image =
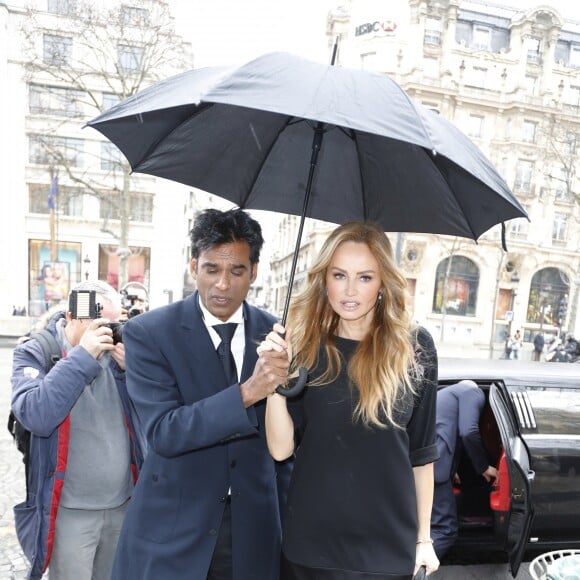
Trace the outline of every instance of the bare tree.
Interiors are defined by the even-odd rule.
[[[576,166],[578,162],[578,154],[580,147],[580,124],[567,119],[561,115],[551,115],[542,133],[546,148],[545,160],[546,168],[545,174],[551,183],[557,200],[580,203],[580,192],[576,187]]]
[[[41,150],[41,161],[50,165],[50,174],[58,173],[76,187],[68,189],[73,195],[93,195],[101,201],[102,232],[109,234],[118,243],[119,267],[119,287],[127,281],[127,262],[130,255],[129,236],[133,210],[136,205],[149,205],[152,213],[153,197],[139,192],[127,161],[112,144],[103,141],[100,151],[91,154],[82,149],[81,139],[91,138],[102,139],[96,133],[75,139],[84,122],[156,81],[191,67],[190,47],[175,33],[175,26],[166,0],[133,0],[129,6],[115,1],[96,2],[92,0],[56,0],[48,3],[50,15],[29,7],[22,28],[24,39],[24,56],[31,108],[36,106],[48,116],[38,131],[30,132],[31,146]]]

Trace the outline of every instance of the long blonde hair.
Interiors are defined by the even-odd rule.
[[[377,301],[370,332],[359,344],[348,366],[348,374],[359,394],[359,400],[354,410],[353,418],[362,420],[366,425],[384,427],[388,424],[396,426],[394,419],[395,403],[406,393],[414,393],[413,379],[417,372],[410,322],[406,306],[406,281],[397,267],[390,242],[384,232],[375,224],[364,222],[350,222],[337,227],[326,240],[308,274],[306,288],[293,299],[288,318],[288,326],[293,329],[292,340],[295,355],[292,364],[293,371],[303,366],[310,370],[315,367],[318,361],[320,345],[324,343],[329,367],[319,376],[311,378],[310,385],[317,386],[329,383],[336,379],[341,369],[341,360],[333,338],[337,334],[339,317],[330,306],[326,292],[326,279],[327,271],[338,245],[348,241],[366,244],[379,265],[379,274],[382,285],[382,299]]]

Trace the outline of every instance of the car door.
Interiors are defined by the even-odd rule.
[[[497,539],[508,553],[511,574],[515,577],[518,571],[529,536],[533,517],[533,507],[531,499],[531,491],[534,475],[530,467],[529,451],[520,435],[518,426],[513,415],[505,387],[492,384],[490,388],[489,401],[497,423],[503,447],[503,451],[499,467],[500,476],[490,497],[490,501],[494,514],[494,528]]]

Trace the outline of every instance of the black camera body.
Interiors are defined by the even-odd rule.
[[[96,291],[92,290],[74,290],[70,292],[69,301],[69,308],[72,318],[79,319],[96,319],[100,317],[103,308],[101,304],[96,301]],[[103,326],[106,326],[112,330],[113,343],[116,344],[122,341],[122,335],[124,322],[112,322]]]

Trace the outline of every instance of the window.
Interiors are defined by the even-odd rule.
[[[531,192],[531,187],[532,175],[534,166],[533,162],[519,159],[517,163],[516,168],[516,176],[514,184],[514,190],[521,192]]]
[[[574,68],[580,68],[580,45],[573,45],[571,46],[570,55],[570,66]]]
[[[56,164],[63,161],[67,162],[74,167],[83,167],[84,163],[83,153],[84,151],[84,140],[81,139],[34,135],[29,137],[29,162],[36,164]]]
[[[572,133],[570,133],[566,135],[566,149],[568,154],[571,155],[575,155],[577,151],[577,135]]]
[[[558,242],[564,242],[567,240],[568,226],[568,215],[564,213],[560,212],[555,212],[554,217],[552,231],[552,240]]]
[[[525,142],[531,143],[535,143],[536,135],[537,124],[536,122],[524,120],[523,124],[522,139]]]
[[[487,72],[487,68],[477,67],[473,67],[472,74],[471,84],[476,87],[485,88]]]
[[[508,118],[506,122],[505,127],[504,136],[506,140],[510,140],[511,139],[512,131],[512,119]]]
[[[441,20],[433,18],[426,18],[424,36],[424,44],[427,45],[439,46],[441,43]]]
[[[129,246],[130,253],[127,258],[128,266],[128,281],[134,281],[139,282],[147,286],[149,285],[151,252],[150,248],[146,247]],[[119,246],[99,244],[99,280],[105,280],[115,288],[119,290],[119,256],[118,254]]]
[[[553,267],[549,267],[540,270],[533,275],[530,286],[526,321],[530,323],[542,323],[548,326],[553,326],[557,325],[557,320],[558,306],[561,298],[569,293],[569,283],[565,274],[557,268]]]
[[[498,166],[498,170],[501,176],[502,176],[505,180],[507,175],[509,167],[509,158],[505,157],[503,158],[502,158],[500,163]]]
[[[132,45],[118,44],[118,65],[121,71],[125,73],[135,73],[141,71],[144,52],[143,47],[131,46]]]
[[[536,38],[528,38],[526,42],[527,56],[527,62],[533,64],[541,64],[541,43],[540,39]]]
[[[130,209],[131,213],[130,220],[136,222],[140,222],[151,223],[153,216],[153,194],[146,194],[140,193],[138,194],[131,194],[130,203]]]
[[[377,56],[376,52],[369,52],[361,54],[361,69],[366,70],[373,71],[377,70]]]
[[[425,101],[424,100],[421,104],[425,107],[427,108],[438,115],[440,114],[439,107],[440,106],[436,103]]]
[[[479,269],[472,260],[462,256],[452,256],[441,261],[437,268],[435,289],[433,300],[433,313],[442,313],[444,307],[446,314],[464,316],[475,316],[479,278]]]
[[[49,240],[38,240],[30,239],[29,244],[29,253],[28,257],[29,271],[28,291],[29,295],[29,306],[28,311],[30,316],[39,317],[45,313],[47,309],[59,303],[61,299],[66,299],[70,287],[81,280],[81,244],[58,240],[56,262],[51,257],[51,249]],[[52,275],[47,277],[52,269]]]
[[[437,58],[425,57],[423,60],[423,68],[425,76],[429,78],[439,78],[440,74],[439,73],[439,62]]]
[[[111,142],[101,142],[101,150],[100,169],[106,171],[110,171],[119,170],[121,165],[125,159],[120,150]]]
[[[84,92],[67,88],[46,86],[31,84],[29,87],[29,109],[31,114],[37,114],[58,115],[70,117],[83,116],[82,103]]]
[[[514,235],[521,238],[526,236],[528,231],[529,223],[526,218],[516,218],[511,220],[510,221],[510,232]]]
[[[70,65],[72,58],[72,39],[73,38],[49,34],[44,34],[43,41],[43,59],[45,64],[62,66],[63,65]]]
[[[475,26],[473,33],[473,43],[472,47],[477,49],[484,50],[490,50],[491,33],[490,29],[479,26]]]
[[[83,213],[83,197],[82,192],[79,188],[64,187],[60,186],[58,190],[57,201],[57,212],[62,216],[82,217]],[[48,199],[50,184],[28,184],[29,194],[29,213],[49,214]]]
[[[531,76],[525,76],[525,86],[526,94],[529,96],[536,96],[537,88],[537,77]]]
[[[570,190],[571,177],[570,173],[563,167],[559,167],[552,171],[551,176],[556,201],[565,202],[573,202],[573,197],[570,193],[569,188]]]
[[[129,6],[122,6],[121,13],[121,19],[122,23],[126,26],[141,27],[147,25],[149,21],[149,13],[147,9]]]
[[[576,106],[580,106],[580,86],[570,86],[566,92],[565,100],[566,104]]]
[[[153,203],[154,197],[152,194],[140,193],[130,193],[129,206],[130,215],[128,216],[131,221],[151,223],[153,219]],[[100,200],[100,208],[99,217],[102,219],[119,219],[119,191],[109,191],[104,193]]]
[[[56,14],[66,15],[70,14],[73,10],[74,6],[74,0],[47,0],[47,10],[49,13]]]
[[[578,399],[578,390],[575,388],[555,387],[540,387],[526,386],[526,392],[532,405],[538,432],[545,436],[562,436],[568,439],[572,434],[572,440],[577,439],[580,434],[580,407]],[[574,494],[576,490],[573,483],[573,477],[564,477],[560,485],[566,486],[565,494]]]
[[[480,138],[482,134],[483,121],[484,117],[479,115],[470,115],[467,120],[468,121],[467,130],[467,135],[471,137]]]

